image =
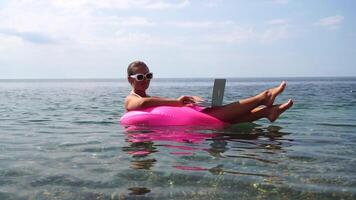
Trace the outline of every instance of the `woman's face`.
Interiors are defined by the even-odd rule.
[[[137,81],[135,78],[129,77],[128,76],[128,80],[132,86],[135,90],[145,90],[149,87],[150,81],[145,78],[141,81]],[[138,67],[133,68],[133,75],[138,74],[144,74],[144,75],[148,73],[149,71],[150,70],[146,67],[142,66],[138,66]]]

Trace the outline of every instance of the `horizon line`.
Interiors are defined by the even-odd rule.
[[[356,76],[352,75],[353,76],[345,76],[341,75],[343,76],[249,76],[223,77],[219,76],[215,77],[159,77],[154,79],[209,79],[224,78],[228,79],[241,78],[239,79],[248,78],[255,78],[259,79],[268,78],[356,78]],[[126,79],[126,77],[115,78],[111,77],[101,78],[88,78],[81,77],[79,78],[0,78],[1,81],[8,80],[119,80]]]

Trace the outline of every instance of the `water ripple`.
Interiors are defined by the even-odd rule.
[[[125,80],[49,80],[1,81],[0,92],[0,199],[234,199],[238,197],[242,199],[356,199],[355,159],[356,155],[355,118],[355,93],[356,79],[352,78],[342,79],[324,78],[317,79],[288,78],[288,86],[285,92],[278,97],[277,103],[293,98],[296,104],[272,124],[263,119],[253,123],[238,124],[222,130],[207,130],[195,127],[121,127],[117,121],[123,112],[123,101],[130,89]],[[213,79],[157,79],[152,82],[151,94],[175,97],[180,94],[195,94],[209,100]],[[253,95],[279,83],[279,79],[228,79],[224,102],[228,103]]]

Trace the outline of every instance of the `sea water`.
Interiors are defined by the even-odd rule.
[[[275,103],[282,103],[292,98],[295,105],[272,124],[265,119],[250,123],[239,124],[220,130],[212,130],[207,128],[181,127],[123,127],[117,121],[124,112],[123,102],[130,89],[126,80],[0,80],[0,199],[356,199],[356,78],[232,78],[227,80],[224,103],[228,103],[252,96],[268,88],[277,86],[281,80],[287,80],[288,85],[284,93],[277,98]],[[213,79],[153,79],[148,94],[176,98],[182,95],[197,95],[209,100],[212,92]]]

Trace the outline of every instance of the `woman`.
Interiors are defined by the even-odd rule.
[[[221,120],[222,121],[228,123],[251,122],[262,118],[266,118],[273,123],[281,114],[293,105],[293,101],[290,99],[285,103],[277,105],[273,105],[276,96],[283,92],[286,86],[286,82],[283,82],[277,87],[266,90],[255,96],[228,104],[226,105],[206,108],[194,105],[202,101],[201,97],[193,96],[182,96],[176,99],[157,97],[152,97],[147,95],[146,91],[148,88],[153,75],[145,63],[141,61],[137,61],[130,63],[127,70],[128,80],[132,87],[132,90],[125,100],[125,107],[126,111],[137,110],[149,107],[158,106],[192,106],[199,111],[207,114]]]

